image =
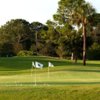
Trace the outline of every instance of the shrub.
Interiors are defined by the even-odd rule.
[[[21,51],[16,55],[19,56],[32,56],[34,54],[32,53],[34,52],[30,51],[23,50]]]
[[[96,43],[94,43],[89,49],[87,53],[87,58],[93,60],[100,60],[100,44]]]
[[[13,50],[13,45],[10,43],[3,43],[5,44],[0,44],[0,56],[3,57],[10,57],[15,56],[15,54]]]

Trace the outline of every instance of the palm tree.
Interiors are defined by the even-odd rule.
[[[83,65],[86,65],[86,40],[87,34],[86,29],[88,22],[88,17],[93,15],[95,12],[94,8],[88,3],[87,3],[84,1],[83,1],[80,6],[77,7],[76,12],[78,13],[78,17],[80,20],[82,26],[82,30],[83,34],[82,33],[83,39]]]
[[[88,3],[85,2],[85,0],[60,0],[59,3],[59,7],[57,12],[58,13],[54,15],[54,19],[60,23],[62,23],[64,25],[65,23],[69,23],[69,24],[77,26],[81,28],[82,28],[83,44],[83,65],[86,65],[86,35],[87,37],[86,31],[86,27],[88,23],[88,17],[93,15],[95,12],[94,8]]]

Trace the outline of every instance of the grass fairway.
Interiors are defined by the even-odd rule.
[[[0,90],[0,100],[100,100],[100,86],[49,86],[51,87],[45,86],[37,86],[39,87],[35,86],[37,87],[1,87]]]
[[[100,61],[87,61],[87,65],[85,66],[82,65],[82,61],[78,61],[78,63],[76,64],[72,63],[71,61],[58,59],[57,58],[39,57],[14,57],[10,58],[0,58],[0,100],[14,100],[12,99],[19,100],[44,100],[100,100]],[[42,69],[32,69],[32,64],[31,66],[32,61],[38,61],[44,64],[44,68]],[[55,67],[49,69],[50,72],[48,74],[48,61],[52,62],[55,66]]]

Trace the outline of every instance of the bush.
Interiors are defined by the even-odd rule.
[[[96,43],[94,43],[89,49],[87,53],[87,59],[94,60],[100,60],[100,44]]]
[[[34,54],[32,53],[34,52],[30,51],[23,50],[21,51],[16,55],[19,56],[32,56]]]
[[[0,44],[0,56],[3,57],[10,57],[15,56],[15,54],[13,50],[13,44],[9,43],[3,43],[5,44]]]

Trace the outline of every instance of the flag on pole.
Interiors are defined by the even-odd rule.
[[[48,67],[54,67],[54,65],[50,62],[48,62]]]
[[[32,67],[39,68],[43,68],[43,64],[39,62],[35,61],[37,62],[32,62]]]
[[[35,64],[35,68],[41,68],[42,69],[43,68],[43,64],[39,62],[36,61]]]
[[[35,67],[35,62],[32,62],[32,67]]]

